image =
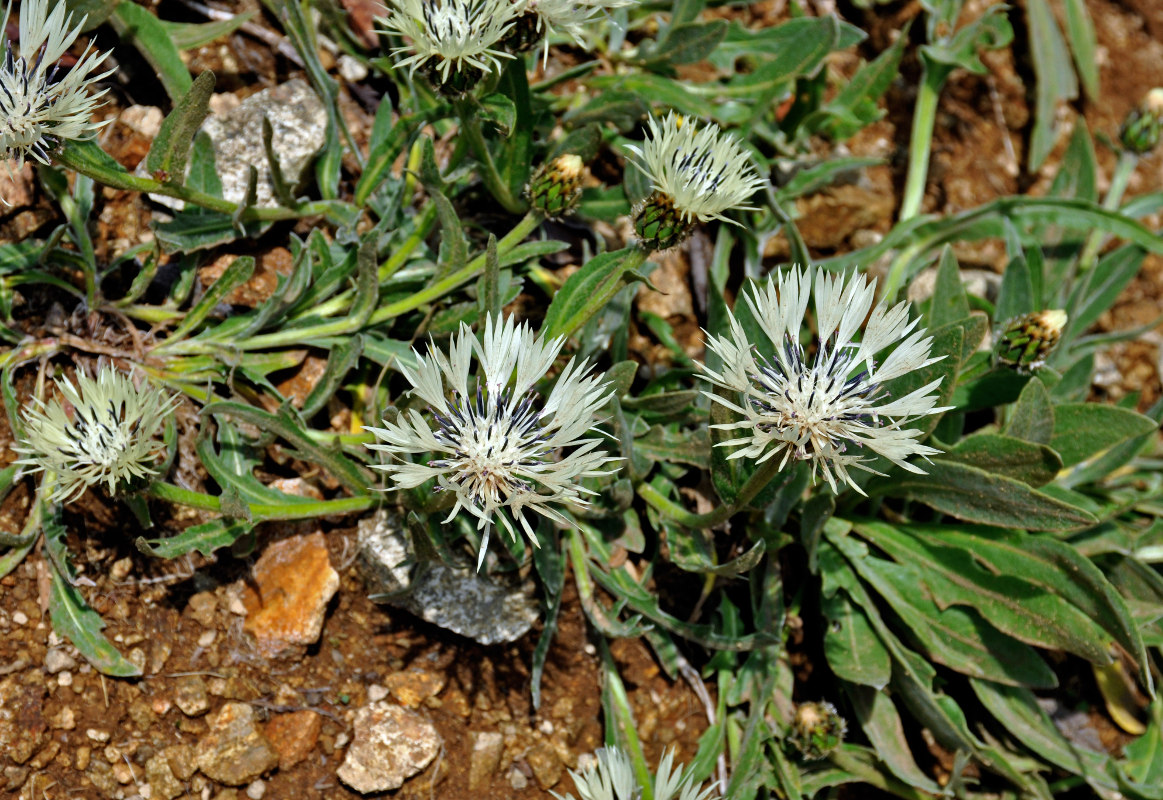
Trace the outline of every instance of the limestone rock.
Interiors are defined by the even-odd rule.
[[[235,786],[245,785],[278,765],[279,755],[269,740],[257,727],[252,707],[244,703],[231,702],[226,704],[209,720],[210,729],[196,745],[196,759],[199,769],[208,777],[220,783]]]
[[[469,783],[469,791],[478,791],[484,788],[498,768],[504,748],[504,736],[499,732],[471,732],[472,748],[470,760]]]
[[[354,738],[337,773],[339,778],[352,789],[363,794],[398,789],[407,778],[420,772],[434,759],[442,744],[440,735],[429,721],[415,712],[382,701],[367,705],[359,710],[354,721]]]

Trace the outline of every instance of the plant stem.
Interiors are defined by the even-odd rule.
[[[374,505],[380,499],[372,494],[305,503],[258,504],[252,503],[247,505],[248,512],[257,521],[304,519],[366,510]],[[204,510],[222,512],[221,503],[218,497],[190,490],[160,481],[154,481],[143,492],[152,497],[174,503]]]
[[[474,106],[475,100],[461,99],[454,104],[461,123],[461,128],[472,147],[482,168],[481,178],[492,195],[508,212],[516,214],[525,211],[527,206],[518,198],[514,198],[500,172],[484,138],[479,117]]]
[[[704,514],[693,514],[678,504],[668,499],[649,484],[644,482],[637,489],[638,495],[659,513],[686,527],[694,529],[706,529],[720,524],[745,507],[763,490],[780,471],[779,459],[772,457],[759,464],[740,490],[734,503],[723,505],[712,511]]]
[[[653,779],[648,766],[636,728],[636,724],[624,685],[621,679],[605,638],[599,638],[603,667],[604,687],[608,705],[607,711],[615,718],[617,728],[621,729],[625,739],[625,749],[630,758],[638,785],[644,790],[643,794],[646,799],[653,800]]]
[[[1111,178],[1111,183],[1102,204],[1103,210],[1114,211],[1120,206],[1130,179],[1136,169],[1139,159],[1138,154],[1124,149],[1120,154]],[[1088,272],[1097,262],[1099,251],[1108,238],[1099,230],[1095,229],[1089,234],[1078,263],[1078,273]]]
[[[924,67],[915,107],[911,131],[908,172],[898,221],[903,222],[918,214],[923,197],[927,179],[935,117],[940,91],[949,72],[947,67],[936,67],[922,59]]]

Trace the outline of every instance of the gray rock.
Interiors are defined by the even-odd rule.
[[[62,648],[54,648],[47,651],[45,658],[45,669],[50,674],[56,674],[64,670],[70,670],[77,666],[77,661],[67,652]]]
[[[158,753],[148,760],[145,766],[145,775],[150,787],[150,800],[172,800],[184,792],[184,786],[175,776],[166,757]]]
[[[434,759],[442,745],[442,740],[435,728],[427,719],[412,711],[382,701],[364,706],[357,712],[354,722],[354,737],[337,772],[338,778],[354,790],[363,794],[398,789],[407,778],[420,772]]]
[[[376,599],[404,609],[427,621],[484,644],[512,642],[528,632],[539,616],[539,606],[528,590],[495,582],[469,568],[453,568],[437,562],[427,562],[413,567],[410,543],[397,518],[383,512],[360,521],[358,538],[360,570],[369,589]]]
[[[256,724],[253,710],[249,704],[233,702],[224,705],[210,720],[210,729],[196,745],[196,761],[201,772],[213,780],[231,786],[240,786],[250,783],[278,765],[279,758],[278,753]]]

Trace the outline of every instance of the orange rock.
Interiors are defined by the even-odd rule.
[[[259,652],[268,658],[293,653],[299,648],[316,642],[320,636],[327,605],[339,587],[339,574],[331,567],[323,534],[317,532],[309,535],[295,536],[272,543],[254,565],[253,578],[259,594],[248,592],[242,597],[247,609],[246,629],[255,636]]]
[[[265,732],[279,754],[279,769],[286,770],[305,760],[315,745],[321,731],[323,717],[314,711],[303,710],[274,715],[265,727]]]
[[[416,708],[428,698],[436,695],[445,687],[446,677],[443,673],[430,672],[419,669],[413,668],[408,670],[397,672],[387,676],[383,681],[384,685],[401,705],[411,708]]]

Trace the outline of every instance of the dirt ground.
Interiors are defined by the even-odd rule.
[[[7,725],[23,744],[0,758],[0,796],[28,798],[127,798],[151,794],[149,775],[163,759],[176,782],[173,796],[196,798],[337,798],[358,796],[335,779],[356,710],[384,693],[420,709],[444,739],[436,761],[392,796],[449,800],[538,798],[574,790],[565,770],[603,742],[599,663],[576,593],[567,579],[560,628],[546,666],[540,710],[530,704],[530,667],[537,631],[512,645],[484,647],[369,600],[353,562],[355,519],[324,524],[327,550],[342,583],[328,610],[319,643],[300,655],[271,659],[257,654],[239,602],[254,560],[270,542],[304,530],[291,524],[262,527],[254,557],[160,563],[137,552],[121,510],[91,494],[66,512],[70,551],[81,574],[93,583],[82,591],[108,624],[105,632],[130,659],[145,664],[145,677],[134,680],[105,679],[62,647],[48,627],[45,556],[35,551],[0,586],[0,739]],[[942,96],[926,211],[952,213],[1010,193],[1044,191],[1056,169],[1066,136],[1038,175],[1025,173],[1025,145],[1030,132],[1033,76],[1021,27],[1012,49],[987,55],[988,78],[957,73]],[[868,184],[834,188],[802,202],[800,226],[811,248],[821,255],[847,250],[891,227],[901,187],[918,66],[910,60],[887,98],[888,115],[846,145],[855,155],[884,155],[888,165],[870,171]],[[1150,87],[1163,84],[1163,8],[1151,0],[1089,0],[1100,47],[1102,95],[1061,110],[1064,122],[1083,114],[1092,132],[1115,136],[1120,121]],[[633,704],[649,759],[676,745],[680,760],[690,759],[707,724],[699,700],[687,685],[666,679],[641,641],[619,641],[612,646]],[[190,769],[193,749],[223,705],[231,701],[249,704],[284,760],[261,781],[227,788]],[[1143,408],[1159,397],[1159,331],[1106,353],[1111,379],[1095,391],[1112,399],[1140,390]],[[237,36],[196,53],[190,68],[253,73],[257,87],[286,77],[287,65],[253,42]],[[100,190],[99,253],[139,240],[150,215],[145,200],[128,193]],[[1153,257],[1101,325],[1112,330],[1151,321],[1163,306],[1163,261]],[[849,19],[872,33],[858,57],[872,58],[889,43],[889,33],[920,12],[918,4],[897,3],[866,12],[841,4]],[[55,221],[51,205],[41,196],[0,216],[0,238],[42,234]],[[684,256],[666,269],[678,291],[662,305],[691,350],[698,351],[698,319],[681,298],[690,280]],[[504,748],[491,773],[470,788],[473,743],[486,733],[501,733]],[[110,126],[109,150],[131,168],[149,146],[119,123]],[[1157,154],[1144,159],[1128,191],[1132,195],[1161,189],[1163,161]],[[19,530],[29,500],[27,486],[21,486],[0,506],[0,530]],[[997,243],[986,242],[957,252],[964,266],[998,269],[1003,256]],[[367,131],[369,110],[356,99],[343,110]],[[749,13],[778,20],[779,2],[754,4]],[[657,344],[641,335],[635,341],[639,357],[649,362]],[[0,464],[13,461],[7,429],[0,431]],[[856,57],[843,56],[829,66],[839,74],[851,74]],[[1108,177],[1115,155],[1099,144],[1099,163]],[[219,90],[243,87],[226,77]],[[696,667],[706,654],[687,653]]]

